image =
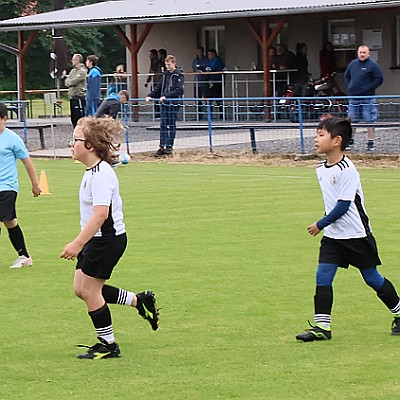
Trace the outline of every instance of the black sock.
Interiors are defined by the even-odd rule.
[[[331,319],[331,313],[333,302],[333,288],[330,286],[316,286],[316,293],[314,297],[314,312],[315,310],[314,319],[316,324],[321,327],[321,326],[325,329],[330,329]]]
[[[106,302],[106,303],[111,304],[127,305],[130,306],[132,302],[134,295],[134,293],[121,288],[117,288],[109,285],[104,285],[102,291],[102,295]]]
[[[24,256],[29,257],[26,247],[23,234],[21,229],[19,225],[17,225],[13,228],[7,228],[8,230],[10,240],[13,246],[17,252],[19,256]]]
[[[96,310],[88,312],[91,319],[95,328],[96,332],[98,338],[102,339],[108,343],[112,343],[115,341],[113,331],[111,314],[106,302],[103,306]]]
[[[106,303],[111,304],[117,304],[118,298],[119,289],[115,287],[108,285],[104,285],[102,289],[102,295],[106,302]]]
[[[314,297],[314,306],[315,314],[331,314],[332,307],[333,303],[333,288],[330,286],[317,286],[316,289],[316,293]]]
[[[394,287],[390,281],[386,278],[385,279],[383,285],[376,291],[377,295],[384,304],[395,314],[399,314],[400,312],[400,300],[398,295]]]

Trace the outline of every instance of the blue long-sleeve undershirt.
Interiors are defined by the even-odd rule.
[[[352,201],[342,200],[338,200],[336,205],[329,214],[325,216],[316,223],[317,226],[319,230],[321,230],[335,222],[337,220],[345,214],[348,210],[350,206],[351,202]]]

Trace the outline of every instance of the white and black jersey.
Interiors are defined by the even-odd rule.
[[[333,165],[329,165],[325,162],[320,164],[316,170],[324,201],[326,215],[330,213],[339,200],[350,201],[350,206],[347,212],[333,223],[324,229],[324,236],[335,239],[341,239],[362,238],[372,233],[371,230],[368,217],[364,207],[364,197],[361,185],[359,173],[350,159],[345,155],[339,163]]]
[[[81,229],[85,227],[89,220],[93,216],[95,206],[109,206],[109,215],[105,222],[94,236],[95,237],[117,236],[125,233],[125,225],[123,221],[122,200],[119,191],[119,183],[115,173],[111,166],[106,161],[102,161],[92,168],[86,170],[82,179],[79,195],[80,199]]]

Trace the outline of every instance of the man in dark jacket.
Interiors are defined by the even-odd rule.
[[[357,58],[350,62],[345,72],[344,76],[347,88],[351,96],[375,96],[375,91],[383,82],[383,75],[379,64],[370,58],[370,51],[367,45],[362,45],[358,47]],[[358,122],[361,120],[365,122],[376,122],[378,117],[376,102],[374,98],[358,98],[349,100],[349,111],[348,116],[352,122]],[[368,138],[367,151],[374,151],[374,137],[375,135],[373,127],[367,128]]]
[[[152,98],[160,101],[160,147],[154,156],[159,157],[172,154],[174,141],[176,134],[176,120],[180,105],[180,99],[183,95],[184,91],[184,80],[183,71],[177,68],[176,67],[176,58],[170,54],[165,60],[165,66],[166,68],[160,81],[152,92],[150,92],[146,98],[146,102],[150,102]]]

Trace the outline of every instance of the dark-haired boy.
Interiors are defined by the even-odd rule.
[[[331,311],[333,303],[333,293],[332,284],[338,267],[346,268],[350,265],[358,268],[366,284],[376,291],[377,295],[392,313],[394,320],[392,326],[392,335],[400,335],[400,299],[392,283],[378,272],[377,267],[381,262],[379,258],[375,240],[372,234],[368,218],[364,206],[364,199],[359,174],[351,160],[343,154],[351,139],[352,135],[352,128],[349,121],[335,117],[322,120],[318,127],[315,142],[317,154],[326,153],[326,161],[317,166],[317,174],[321,189],[325,206],[325,217],[307,227],[310,235],[317,236],[323,228],[325,233],[321,241],[318,267],[316,277],[316,292],[314,297],[315,325],[304,332],[297,335],[296,339],[305,342],[331,339]]]
[[[0,201],[0,220],[7,228],[10,240],[18,255],[18,257],[10,268],[21,268],[25,266],[30,266],[33,264],[32,259],[27,251],[23,234],[16,217],[16,200],[19,187],[18,182],[18,174],[16,164],[19,158],[25,167],[32,184],[32,192],[35,197],[39,196],[41,192],[35,169],[25,145],[20,137],[5,126],[7,119],[7,107],[4,103],[0,103]]]
[[[95,115],[96,111],[100,104],[101,100],[101,81],[102,71],[98,65],[98,57],[95,55],[89,55],[86,59],[86,67],[90,70],[87,76],[86,97],[86,116]]]

